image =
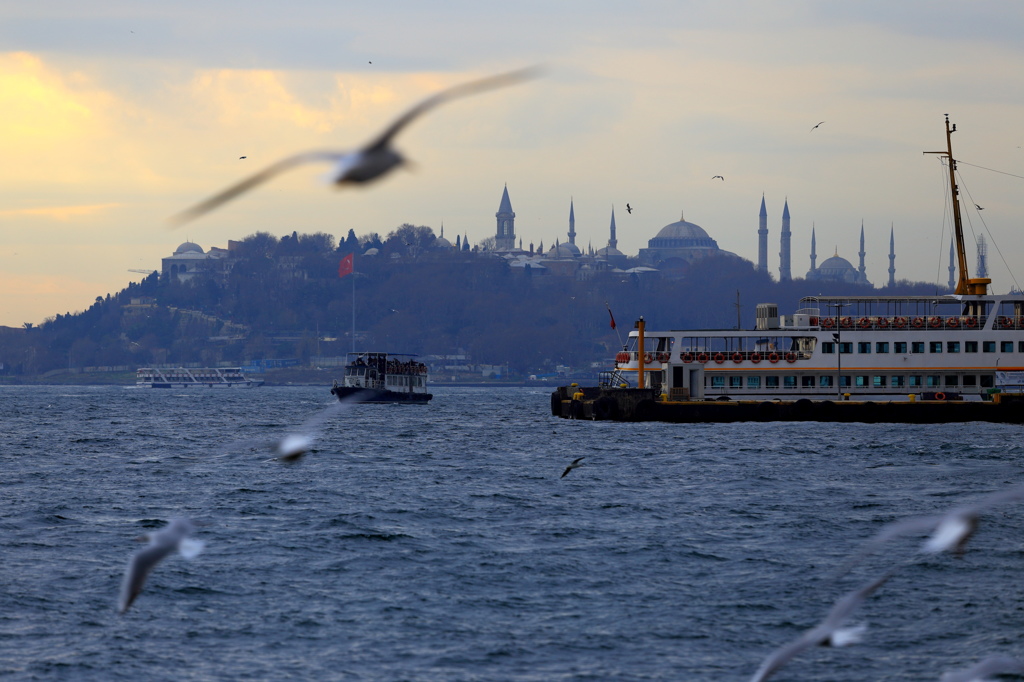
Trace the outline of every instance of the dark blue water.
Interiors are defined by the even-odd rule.
[[[118,388],[0,387],[0,677],[15,679],[622,680],[747,680],[771,651],[820,621],[836,597],[913,554],[917,539],[894,542],[837,585],[827,575],[885,522],[936,510],[1023,481],[1024,428],[985,424],[939,426],[775,424],[685,426],[564,421],[550,416],[547,390],[439,389],[430,406],[357,406],[330,424],[315,451],[295,466],[282,466],[261,452],[225,447],[240,440],[278,436],[330,402],[326,387],[182,392]],[[1024,656],[1024,508],[1011,504],[988,514],[964,557],[934,556],[901,569],[856,615],[870,626],[864,642],[851,648],[809,650],[777,673],[775,680],[928,680],[992,653]],[[137,536],[178,515],[208,522],[196,534],[207,549],[192,562],[175,555],[158,566],[126,616],[114,612],[121,578]],[[586,465],[559,479],[563,467],[581,455]]]

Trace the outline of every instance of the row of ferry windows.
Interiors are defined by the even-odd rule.
[[[840,379],[840,388],[874,388],[878,389],[891,388],[953,388],[957,387],[972,388],[994,388],[994,375],[988,375],[842,375]],[[800,376],[790,375],[788,376],[763,376],[763,385],[765,389],[831,388],[835,386],[835,375],[806,375]],[[714,375],[709,377],[710,381],[709,387],[713,389],[741,389],[745,387],[749,389],[762,389],[762,377],[737,375],[726,376]]]
[[[928,342],[920,341],[907,342],[903,341],[892,342],[886,342],[857,342],[857,354],[870,354],[874,345],[874,353],[882,354],[889,353],[892,346],[892,352],[898,354],[915,353],[925,353],[927,348],[928,353],[942,353],[944,348],[947,353],[961,353],[961,345],[965,353],[979,353],[979,341],[966,341],[962,343],[958,341],[932,341]],[[853,342],[836,343],[832,342],[822,342],[822,354],[835,354],[837,345],[841,354],[853,354]],[[981,341],[981,352],[988,353],[996,353],[997,341]],[[1001,341],[999,345],[999,351],[1003,353],[1014,353],[1014,341]],[[1017,341],[1017,352],[1024,353],[1024,341]]]

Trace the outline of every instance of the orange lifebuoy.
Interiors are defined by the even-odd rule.
[[[680,353],[680,359],[685,363],[692,363],[694,359],[693,353]]]
[[[893,321],[893,326],[896,328],[905,328],[907,321],[905,317],[896,317]]]
[[[956,329],[959,325],[959,319],[956,317],[951,317],[946,319],[946,327]]]
[[[669,361],[670,357],[669,353],[663,352],[658,354],[657,358],[659,362],[663,363],[667,363]]]
[[[862,329],[870,328],[871,322],[870,318],[866,317],[861,317],[858,322],[858,327]]]
[[[917,328],[921,328],[924,324],[924,320],[920,317],[914,317],[911,323],[912,327]]]
[[[934,395],[935,400],[946,400],[946,395],[942,392],[938,392]]]
[[[833,328],[835,324],[835,318],[827,317],[822,320],[822,326],[827,329]]]
[[[734,363],[738,364],[742,362],[743,360],[742,354],[738,352],[736,352],[732,354],[731,358]]]
[[[938,316],[934,316],[929,319],[929,326],[932,328],[938,328],[942,326],[943,319]]]
[[[617,363],[627,363],[629,360],[629,352],[617,352],[615,359]]]
[[[644,363],[647,364],[652,364],[653,362],[653,355],[649,352],[645,352],[644,355]]]
[[[755,364],[760,363],[762,359],[761,355],[760,354],[755,352],[750,357],[750,361]]]
[[[840,326],[844,328],[848,328],[852,326],[852,317],[844,317],[840,319]]]
[[[889,327],[890,323],[887,317],[880,317],[876,319],[875,325],[879,328],[884,329]]]
[[[1004,328],[1004,329],[1008,329],[1013,327],[1013,322],[1012,318],[1006,317],[1000,317],[1000,326]]]
[[[789,363],[794,363],[797,359],[797,358],[796,354],[792,352],[788,352],[785,357],[786,361]]]
[[[709,360],[709,355],[706,353],[699,353],[696,358],[697,362],[702,364],[706,364]]]
[[[967,317],[964,322],[965,327],[970,328],[975,328],[978,323],[977,317]]]
[[[778,362],[780,358],[779,354],[775,352],[773,352],[768,355],[768,359],[770,363],[774,364]]]
[[[811,316],[810,319],[810,325],[813,326],[817,326],[819,323],[819,318],[815,316]]]
[[[724,363],[725,359],[726,359],[724,354],[720,352],[716,353],[714,357],[714,361],[716,364],[720,364]]]

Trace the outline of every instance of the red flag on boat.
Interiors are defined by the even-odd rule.
[[[340,279],[353,272],[353,263],[354,253],[350,253],[340,260],[338,273]]]
[[[612,329],[616,329],[616,323],[610,307],[606,304],[610,317],[610,325]]]

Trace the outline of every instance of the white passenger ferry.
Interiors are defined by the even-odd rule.
[[[247,377],[238,366],[231,368],[141,368],[137,370],[136,386],[155,388],[187,388],[191,387],[206,388],[251,388],[264,385],[264,380]]]
[[[361,402],[378,403],[404,403],[425,404],[434,397],[428,390],[428,369],[425,364],[417,361],[413,355],[378,352],[349,352],[342,384],[335,381],[330,392],[340,400],[355,398]]]
[[[614,371],[603,373],[600,383],[605,386],[629,385],[655,389],[670,400],[730,399],[743,400],[800,399],[907,400],[981,400],[997,390],[1021,390],[1024,379],[1024,292],[999,295],[988,293],[989,278],[969,278],[964,247],[949,121],[946,117],[947,152],[936,152],[948,158],[959,278],[954,294],[922,297],[807,297],[793,315],[779,316],[776,304],[758,304],[755,330],[646,331],[641,318],[626,347],[617,354]]]

